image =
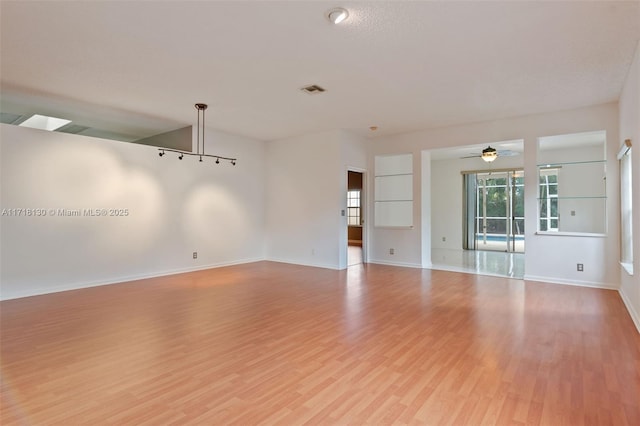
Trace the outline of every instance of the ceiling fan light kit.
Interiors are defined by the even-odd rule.
[[[483,149],[481,156],[482,159],[486,162],[492,162],[498,157],[498,153],[497,150],[489,146],[487,148]]]

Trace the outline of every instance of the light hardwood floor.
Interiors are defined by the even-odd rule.
[[[337,271],[265,262],[1,302],[2,424],[224,425],[229,424],[393,424],[640,425],[640,337],[616,292],[442,271],[435,271],[367,264]]]

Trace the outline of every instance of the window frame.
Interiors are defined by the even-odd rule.
[[[633,188],[632,151],[632,144],[630,139],[626,139],[623,144],[617,156],[619,164],[620,192],[620,263],[623,268],[629,275],[633,275],[633,213],[632,192]]]
[[[359,189],[352,190],[347,190],[347,225],[350,227],[362,227],[362,191]],[[358,224],[352,224],[351,221],[352,218],[356,218]],[[351,205],[351,201],[357,201],[357,206]],[[352,193],[357,193],[357,197],[352,197]],[[357,213],[352,215],[352,211],[354,211]]]
[[[543,168],[539,170],[539,184],[538,227],[538,231],[543,232],[559,232],[558,198],[559,176],[560,176],[559,167]],[[546,216],[542,218],[540,202],[544,199],[546,208]],[[555,203],[556,216],[551,216],[552,206],[553,203]],[[556,182],[549,182],[549,175],[556,176]],[[555,188],[555,194],[551,194],[549,190],[553,185]],[[541,224],[546,221],[546,229],[543,230]],[[555,221],[556,227],[551,227],[553,219]],[[541,181],[544,174],[545,182]]]

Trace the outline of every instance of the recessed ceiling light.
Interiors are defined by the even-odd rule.
[[[334,8],[329,10],[326,14],[327,19],[334,24],[338,24],[342,22],[348,18],[349,14],[347,10],[343,8]]]
[[[20,126],[33,128],[52,131],[61,128],[67,124],[71,123],[71,120],[62,119],[53,117],[35,114],[23,122],[18,125]]]

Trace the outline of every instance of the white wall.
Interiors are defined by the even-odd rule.
[[[525,237],[526,241],[525,272],[527,279],[554,282],[618,288],[620,273],[617,263],[619,250],[617,233],[619,218],[617,213],[618,196],[615,178],[607,181],[607,215],[609,232],[606,237],[587,237],[536,235],[537,183],[537,137],[603,130],[607,131],[607,171],[610,176],[617,176],[618,123],[617,104],[612,103],[579,109],[427,130],[408,134],[377,138],[371,142],[370,163],[375,155],[413,152],[414,158],[421,159],[420,151],[520,139],[524,140],[525,198]],[[370,229],[372,261],[401,264],[420,265],[423,248],[421,220],[409,230]],[[433,187],[438,182],[421,181],[421,162],[414,160],[414,199],[419,210],[424,192],[423,184]],[[576,263],[584,263],[585,272],[576,272]],[[436,226],[432,226],[433,238],[438,238],[440,231]],[[396,253],[392,258],[388,253],[388,247],[396,247]],[[415,212],[414,217],[421,217],[421,212]],[[436,177],[436,172],[427,175]]]
[[[621,280],[621,295],[639,331],[640,331],[640,264],[638,260],[640,256],[640,42],[638,42],[633,62],[628,74],[619,102],[619,115],[620,137],[615,141],[618,149],[625,139],[631,139],[633,144],[632,155],[632,173],[633,231],[634,275],[630,276],[620,266]]]
[[[267,163],[266,196],[268,201],[266,210],[267,238],[267,256],[269,260],[337,269],[346,268],[347,218],[340,213],[346,209],[347,171],[349,167],[364,169],[366,165],[366,157],[362,139],[345,131],[338,130],[267,142]]]
[[[172,153],[160,158],[157,149],[153,147],[6,125],[0,125],[1,147],[2,209],[34,208],[47,210],[45,217],[3,215],[1,219],[1,275],[0,298],[6,299],[216,266],[264,259],[264,143],[207,129],[207,152],[239,157],[235,167],[227,163],[215,164],[210,158],[200,163],[193,156],[180,161]],[[128,209],[127,217],[64,217],[50,214],[50,209],[104,209]],[[194,251],[198,251],[198,260],[191,259]]]

